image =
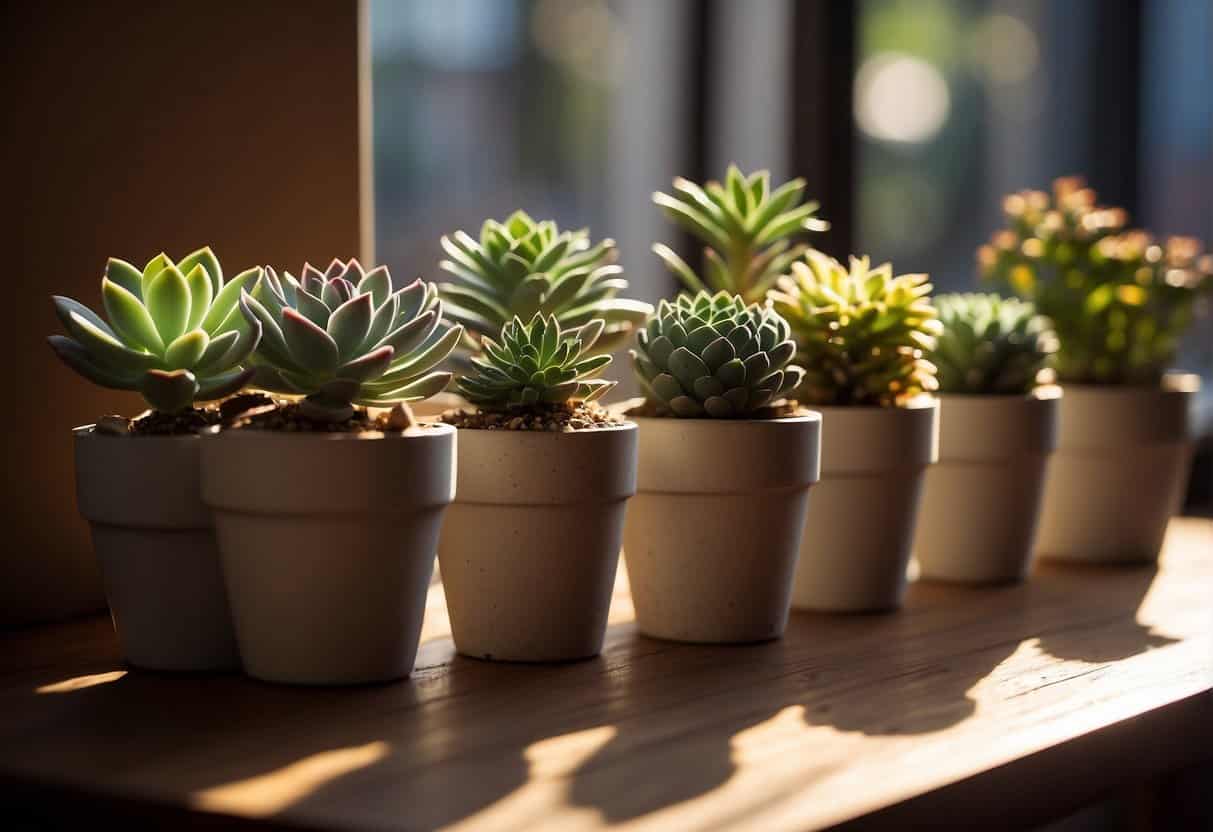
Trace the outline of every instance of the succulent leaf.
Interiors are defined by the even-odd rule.
[[[246,323],[242,315],[231,317],[242,290],[260,284],[261,268],[247,270],[225,286],[219,261],[208,246],[175,263],[164,253],[156,255],[141,272],[125,261],[110,257],[100,284],[107,321],[74,300],[56,296],[52,300],[68,336],[50,336],[51,346],[63,361],[87,379],[102,386],[140,392],[154,410],[170,413],[237,391],[252,374],[241,366],[261,337],[261,323]]]
[[[702,277],[668,246],[656,243],[652,250],[690,292],[719,291],[741,295],[746,302],[761,302],[769,288],[808,247],[802,243],[792,244],[793,239],[804,232],[825,230],[829,224],[816,218],[817,202],[799,203],[806,183],[798,178],[770,191],[769,172],[764,170],[746,176],[733,164],[726,171],[725,185],[712,181],[702,186],[680,177],[673,181],[673,194],[654,193],[653,200],[669,218],[701,240],[705,244]]]
[[[516,316],[502,327],[498,340],[486,337],[480,342],[485,352],[471,359],[473,369],[457,381],[461,392],[472,404],[495,407],[574,401],[591,401],[600,397],[615,386],[615,382],[593,378],[612,361],[608,354],[591,354],[604,325],[600,319],[574,328],[563,327],[555,315],[545,316],[537,311],[527,324]]]
[[[790,393],[799,377],[799,368],[787,365],[794,351],[787,322],[769,307],[746,303],[740,296],[721,291],[713,294],[680,295],[673,303],[663,300],[637,337],[637,347],[631,352],[636,376],[650,403],[663,413],[685,418],[743,418]]]
[[[871,269],[868,258],[851,258],[849,269],[819,251],[809,250],[804,261],[793,263],[791,274],[780,277],[769,296],[775,310],[786,318],[794,337],[798,361],[805,374],[796,394],[810,404],[899,406],[920,393],[936,390],[935,369],[926,356],[941,328],[928,296],[932,288],[923,274],[894,276],[890,264]]]
[[[934,301],[943,328],[929,357],[938,370],[939,392],[959,394],[1002,395],[1026,394],[1045,379],[1044,373],[1056,346],[1056,340],[1046,319],[1037,315],[1032,303],[1013,299],[1004,299],[992,294],[953,294],[938,296]]]
[[[565,330],[596,318],[605,320],[605,333],[594,349],[604,354],[624,340],[652,308],[642,301],[622,301],[615,295],[628,286],[619,267],[612,264],[617,255],[614,242],[608,239],[591,246],[588,230],[560,231],[553,221],[536,221],[520,210],[503,221],[486,220],[478,240],[461,231],[442,238],[441,244],[448,257],[439,265],[458,281],[438,286],[451,318],[464,324],[469,332],[469,348],[478,350],[481,339],[495,337],[515,317],[529,321],[534,315],[555,316]]]
[[[298,280],[288,273],[281,280],[266,266],[267,280],[241,298],[239,308],[247,320],[259,323],[265,332],[252,358],[255,386],[280,394],[304,396],[304,411],[313,419],[339,421],[349,417],[354,405],[389,406],[400,401],[418,401],[443,390],[452,374],[434,370],[446,358],[464,334],[461,326],[447,326],[442,320],[442,305],[433,286],[417,280],[392,294],[390,273],[384,265],[365,271],[357,261],[334,260],[323,273],[306,263]]]
[[[1057,336],[1056,370],[1060,381],[1084,384],[1155,384],[1173,363],[1182,334],[1192,320],[1198,301],[1213,292],[1213,256],[1203,254],[1199,240],[1177,236],[1159,242],[1140,230],[1126,230],[1127,216],[1123,209],[1099,206],[1095,192],[1074,176],[1054,180],[1052,194],[1026,190],[1006,196],[1002,205],[1008,225],[977,251],[981,276],[1002,290],[1033,302],[1037,310],[1051,321]]]

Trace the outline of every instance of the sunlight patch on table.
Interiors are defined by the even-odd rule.
[[[389,743],[376,741],[362,745],[319,752],[268,773],[199,791],[192,796],[191,805],[206,810],[232,812],[248,816],[261,817],[275,814],[306,797],[327,783],[357,770],[371,766],[386,756],[390,749]]]
[[[127,671],[121,670],[96,674],[84,675],[41,686],[35,689],[37,694],[56,694],[67,693],[116,681],[127,675]]]

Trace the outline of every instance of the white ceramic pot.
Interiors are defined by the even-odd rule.
[[[1192,405],[1199,387],[1198,376],[1177,374],[1166,377],[1158,388],[1127,388],[1066,385],[1061,407],[1059,445],[1049,465],[1041,523],[1035,546],[1037,557],[1087,562],[1152,562],[1157,559],[1169,520],[1181,505],[1194,448]]]
[[[1061,388],[1047,386],[1028,395],[992,396],[940,395],[939,463],[928,468],[913,550],[921,578],[959,582],[986,583],[1023,580],[1029,572],[1034,537],[1039,517],[1047,460],[1056,445]]]
[[[199,494],[199,450],[202,440],[196,436],[155,436],[121,437],[98,434],[90,426],[74,429],[77,498],[79,510],[90,525],[94,549],[100,565],[109,608],[125,659],[137,668],[172,671],[231,671],[240,666],[210,515]]]
[[[806,522],[793,593],[793,606],[798,609],[846,612],[883,611],[899,608],[903,597],[923,479],[928,466],[936,461],[938,452],[938,400],[922,396],[908,406],[896,408],[862,407],[819,407],[823,422],[823,469]]]
[[[560,433],[468,429],[459,431],[458,496],[446,515],[439,546],[440,567],[455,646],[460,653],[474,658],[538,662],[570,660],[596,656],[602,648],[619,555],[627,500],[636,492],[637,429],[633,423],[616,427]]]
[[[670,640],[706,643],[747,643],[781,637],[787,622],[791,590],[810,487],[819,476],[821,417],[811,412],[803,416],[766,420],[639,418],[640,442],[638,492],[629,509],[624,536],[624,551],[639,630],[646,635]]]
[[[415,660],[442,515],[454,494],[456,430],[448,425],[424,425],[402,435],[289,433],[254,430],[227,431],[204,440],[202,451],[202,495],[212,509],[240,651],[248,675],[270,681],[305,684],[345,684],[392,680],[409,675]]]

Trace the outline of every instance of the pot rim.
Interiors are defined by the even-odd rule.
[[[617,424],[592,428],[582,428],[569,431],[543,431],[499,429],[492,430],[483,428],[457,427],[446,423],[440,424],[454,428],[460,433],[477,434],[531,435],[538,436],[549,436],[556,437],[581,436],[597,434],[604,434],[637,429],[637,424],[633,419],[623,424]]]
[[[876,405],[817,405],[813,404],[801,405],[815,411],[826,413],[846,412],[851,413],[888,413],[892,414],[911,413],[917,413],[939,408],[940,398],[935,394],[924,394],[915,397],[902,405],[888,407]]]

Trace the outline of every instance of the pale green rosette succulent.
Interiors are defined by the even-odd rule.
[[[933,298],[942,328],[931,354],[941,393],[976,395],[1009,395],[1026,394],[1043,381],[1051,356],[1056,350],[1056,338],[1047,319],[1037,314],[1032,303],[1012,298],[1002,298],[994,294],[945,294]]]
[[[222,398],[241,389],[254,373],[244,366],[261,337],[261,324],[246,319],[237,308],[241,293],[256,286],[261,275],[261,268],[247,269],[225,284],[219,260],[207,246],[174,263],[165,253],[158,254],[141,270],[124,260],[110,258],[100,285],[107,321],[79,302],[63,296],[53,296],[54,307],[68,334],[49,336],[50,345],[62,360],[82,376],[105,388],[138,391],[154,411],[169,414],[179,413],[198,403]]]
[[[264,336],[252,359],[256,372],[252,385],[271,392],[301,397],[306,416],[319,421],[341,422],[353,415],[355,405],[388,407],[400,402],[419,401],[445,389],[453,374],[435,369],[449,355],[462,335],[462,327],[445,325],[436,286],[418,280],[394,292],[386,265],[365,271],[356,259],[345,262],[335,259],[324,273],[306,264],[299,279],[286,272],[281,278],[268,266],[256,292],[242,296],[241,307],[249,322],[260,322]]]
[[[801,381],[804,370],[789,363],[796,349],[787,322],[769,307],[746,303],[738,296],[721,291],[713,295],[703,291],[694,296],[680,295],[673,303],[663,300],[637,336],[637,348],[631,352],[636,376],[650,404],[663,414],[684,417],[745,418],[787,396]]]
[[[723,184],[711,180],[704,187],[680,177],[673,181],[673,194],[655,193],[652,198],[665,215],[704,242],[702,274],[698,274],[668,246],[655,243],[653,250],[690,292],[710,290],[740,295],[746,302],[762,302],[775,281],[808,250],[808,245],[793,240],[804,232],[826,230],[830,225],[816,216],[817,202],[801,203],[806,181],[797,178],[771,190],[769,171],[761,170],[746,177],[735,165],[730,165]]]
[[[573,329],[564,329],[554,315],[546,317],[537,313],[527,324],[517,317],[504,325],[497,340],[485,337],[481,342],[485,353],[471,359],[474,371],[458,380],[459,389],[469,402],[482,406],[495,407],[594,401],[615,387],[616,382],[592,378],[611,362],[610,355],[593,355],[591,351],[604,330],[604,321],[596,319]]]
[[[616,262],[615,242],[607,238],[591,246],[588,230],[561,231],[552,220],[536,221],[520,210],[503,221],[485,220],[478,240],[461,230],[440,240],[449,258],[439,265],[458,280],[438,286],[450,318],[465,325],[470,349],[479,352],[481,339],[496,337],[514,317],[529,321],[536,313],[556,317],[563,329],[575,328],[598,318],[605,326],[593,350],[597,354],[610,352],[623,342],[652,309],[650,304],[616,296],[629,285]]]

